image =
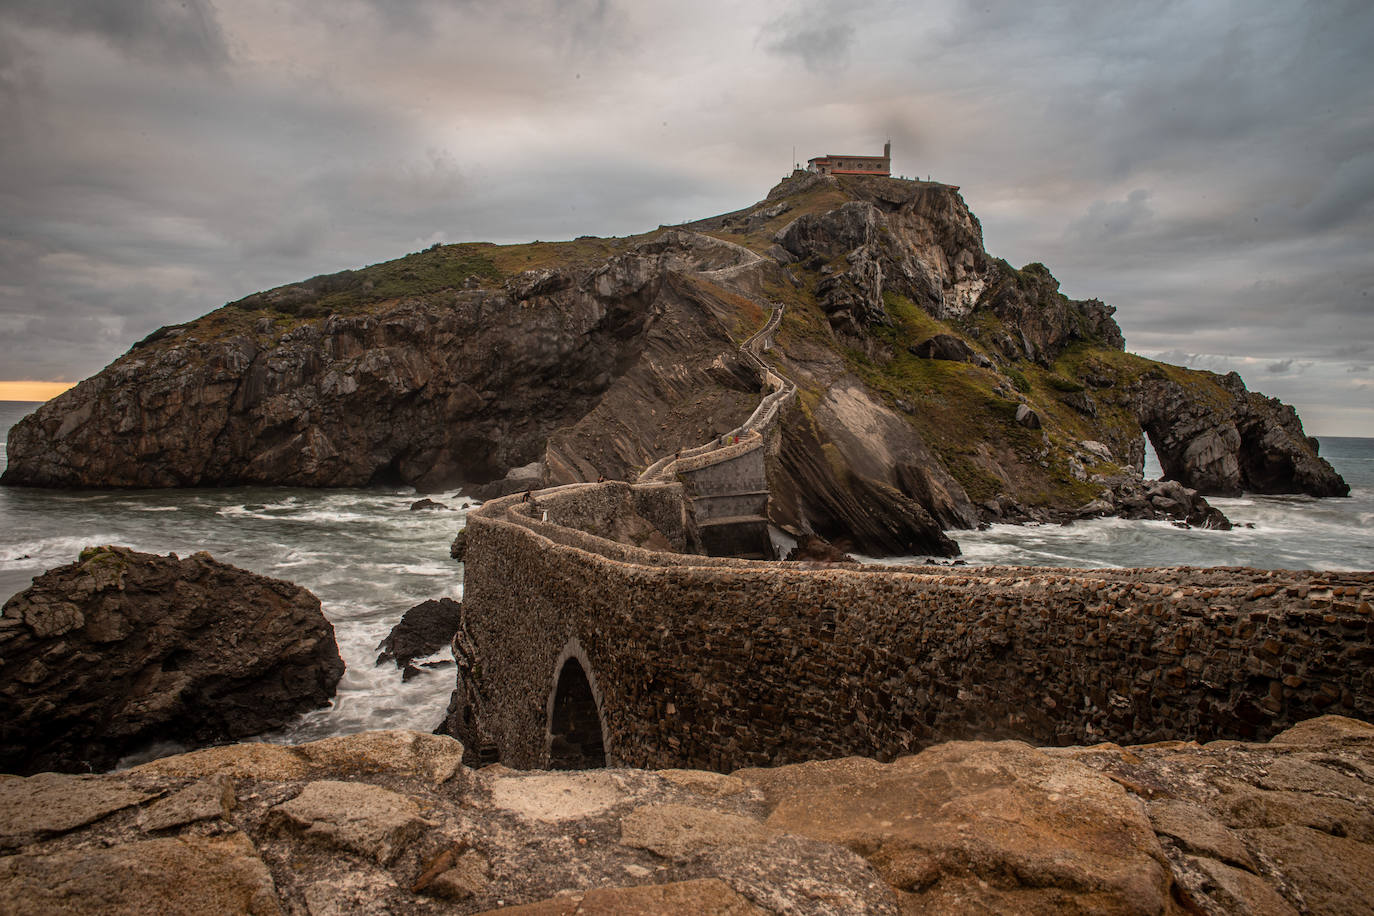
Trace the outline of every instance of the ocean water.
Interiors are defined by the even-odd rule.
[[[305,714],[297,723],[268,738],[293,743],[378,728],[434,729],[443,717],[455,680],[452,666],[427,670],[406,684],[393,664],[375,667],[376,647],[406,610],[424,600],[446,596],[462,599],[462,567],[449,557],[449,544],[465,522],[464,501],[443,493],[430,495],[455,511],[408,511],[417,496],[410,488],[325,490],[257,487],[177,490],[50,490],[0,486],[0,601],[28,587],[35,575],[73,561],[85,546],[115,544],[150,553],[187,555],[204,549],[221,562],[302,585],[320,598],[347,667],[331,707]],[[0,402],[0,441],[14,422],[37,406],[26,403]],[[452,660],[446,647],[429,660]]]
[[[73,561],[86,545],[117,544],[152,553],[209,551],[217,560],[300,584],[317,595],[333,625],[347,669],[332,707],[304,715],[297,723],[268,738],[295,742],[377,728],[399,727],[431,730],[442,719],[453,684],[452,667],[433,669],[405,684],[395,666],[375,666],[376,647],[407,608],[432,597],[462,598],[462,568],[448,556],[449,543],[465,521],[465,501],[446,493],[434,497],[455,511],[411,512],[408,507],[417,497],[411,489],[322,490],[279,488],[63,491],[2,487],[0,491],[0,600],[27,587],[34,575]],[[1324,500],[1287,496],[1212,500],[1240,527],[1230,532],[1178,529],[1169,523],[1100,519],[1063,526],[995,526],[982,532],[955,532],[968,563],[1097,567],[1173,565],[1246,565],[1272,568],[1374,570],[1374,439],[1322,438],[1322,452],[1353,487],[1352,498]],[[11,425],[38,405],[0,401],[0,444]],[[877,561],[897,565],[924,562],[917,556]],[[433,660],[452,659],[444,649]]]
[[[1027,565],[1063,567],[1246,566],[1276,569],[1374,570],[1374,438],[1320,437],[1320,452],[1352,487],[1350,498],[1322,499],[1305,496],[1258,496],[1208,499],[1237,526],[1231,531],[1178,528],[1170,521],[1131,521],[1113,518],[1093,519],[1066,525],[994,525],[984,531],[952,531],[969,565]],[[1146,477],[1157,477],[1161,470],[1152,450],[1147,448]],[[900,565],[924,562],[926,557],[879,559],[871,562]]]

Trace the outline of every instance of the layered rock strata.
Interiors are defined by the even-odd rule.
[[[303,588],[219,563],[203,552],[183,559],[143,554],[119,546],[83,550],[78,562],[49,571],[5,603],[0,623],[0,768],[13,774],[52,770],[79,772],[112,767],[127,753],[156,741],[202,744],[239,739],[285,724],[300,713],[328,703],[345,668],[318,599]]]
[[[560,773],[465,768],[457,741],[413,732],[374,732],[291,747],[240,744],[183,754],[104,776],[0,777],[0,890],[8,913],[502,913],[547,916],[578,913],[735,914],[1059,913],[1347,913],[1363,911],[1374,890],[1374,725],[1329,715],[1303,723],[1262,744],[1219,742],[1039,749],[1014,741],[949,743],[887,763],[853,757],[723,774],[685,770],[606,770]]]

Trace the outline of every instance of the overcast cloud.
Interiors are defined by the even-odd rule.
[[[1366,2],[956,2],[636,3],[601,0],[503,2],[403,0],[104,0],[7,0],[0,13],[0,378],[77,379],[93,373],[158,325],[186,320],[250,292],[314,275],[392,258],[437,241],[515,241],[629,233],[738,208],[761,198],[793,161],[828,152],[875,153],[891,137],[895,172],[956,183],[983,224],[989,251],[1016,264],[1044,261],[1070,294],[1114,303],[1131,350],[1243,375],[1250,386],[1295,403],[1313,433],[1374,435],[1374,6]]]

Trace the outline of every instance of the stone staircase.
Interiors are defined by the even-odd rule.
[[[740,346],[741,355],[760,373],[769,392],[742,425],[707,443],[658,460],[639,477],[641,483],[677,479],[683,484],[693,526],[707,555],[761,559],[775,559],[768,527],[768,489],[765,455],[776,448],[777,419],[785,402],[795,395],[796,386],[764,362],[760,355],[772,345],[773,335],[782,319],[784,307],[777,303],[765,325]]]

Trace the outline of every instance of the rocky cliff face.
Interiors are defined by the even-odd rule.
[[[0,777],[0,893],[12,913],[466,913],[830,914],[964,913],[1339,914],[1366,911],[1374,889],[1370,772],[1374,770],[1374,726],[1329,715],[1300,724],[1264,744],[1218,742],[1036,749],[1020,742],[952,742],[888,762],[851,758],[721,774],[702,771],[607,769],[574,772],[517,772],[498,766],[468,770],[456,740],[412,732],[374,732],[289,747],[256,743],[208,749],[101,776]]]
[[[243,738],[287,723],[297,714],[327,704],[345,667],[318,599],[301,587],[220,564],[204,553],[183,559],[142,554],[120,547],[87,548],[77,563],[51,570],[5,603],[0,631],[0,767],[11,774],[53,770],[76,772],[113,767],[121,757],[145,744],[166,740],[199,744]]]
[[[949,553],[956,548],[938,532],[992,518],[1069,518],[1090,505],[1119,511],[1138,489],[1145,433],[1153,440],[1171,476],[1204,494],[1249,490],[1337,495],[1346,491],[1289,408],[1237,388],[1235,381],[1165,366],[1127,354],[1109,305],[1066,298],[1042,264],[1016,269],[984,252],[979,224],[953,187],[925,182],[798,174],[752,208],[639,237],[514,246],[454,245],[248,297],[187,325],[165,329],[12,428],[4,483],[47,486],[176,486],[263,483],[332,486],[395,482],[430,488],[458,484],[490,494],[541,484],[631,477],[651,461],[734,428],[758,402],[761,380],[735,349],[779,302],[788,307],[768,359],[800,388],[773,465],[776,522],[848,541],[859,551]]]

